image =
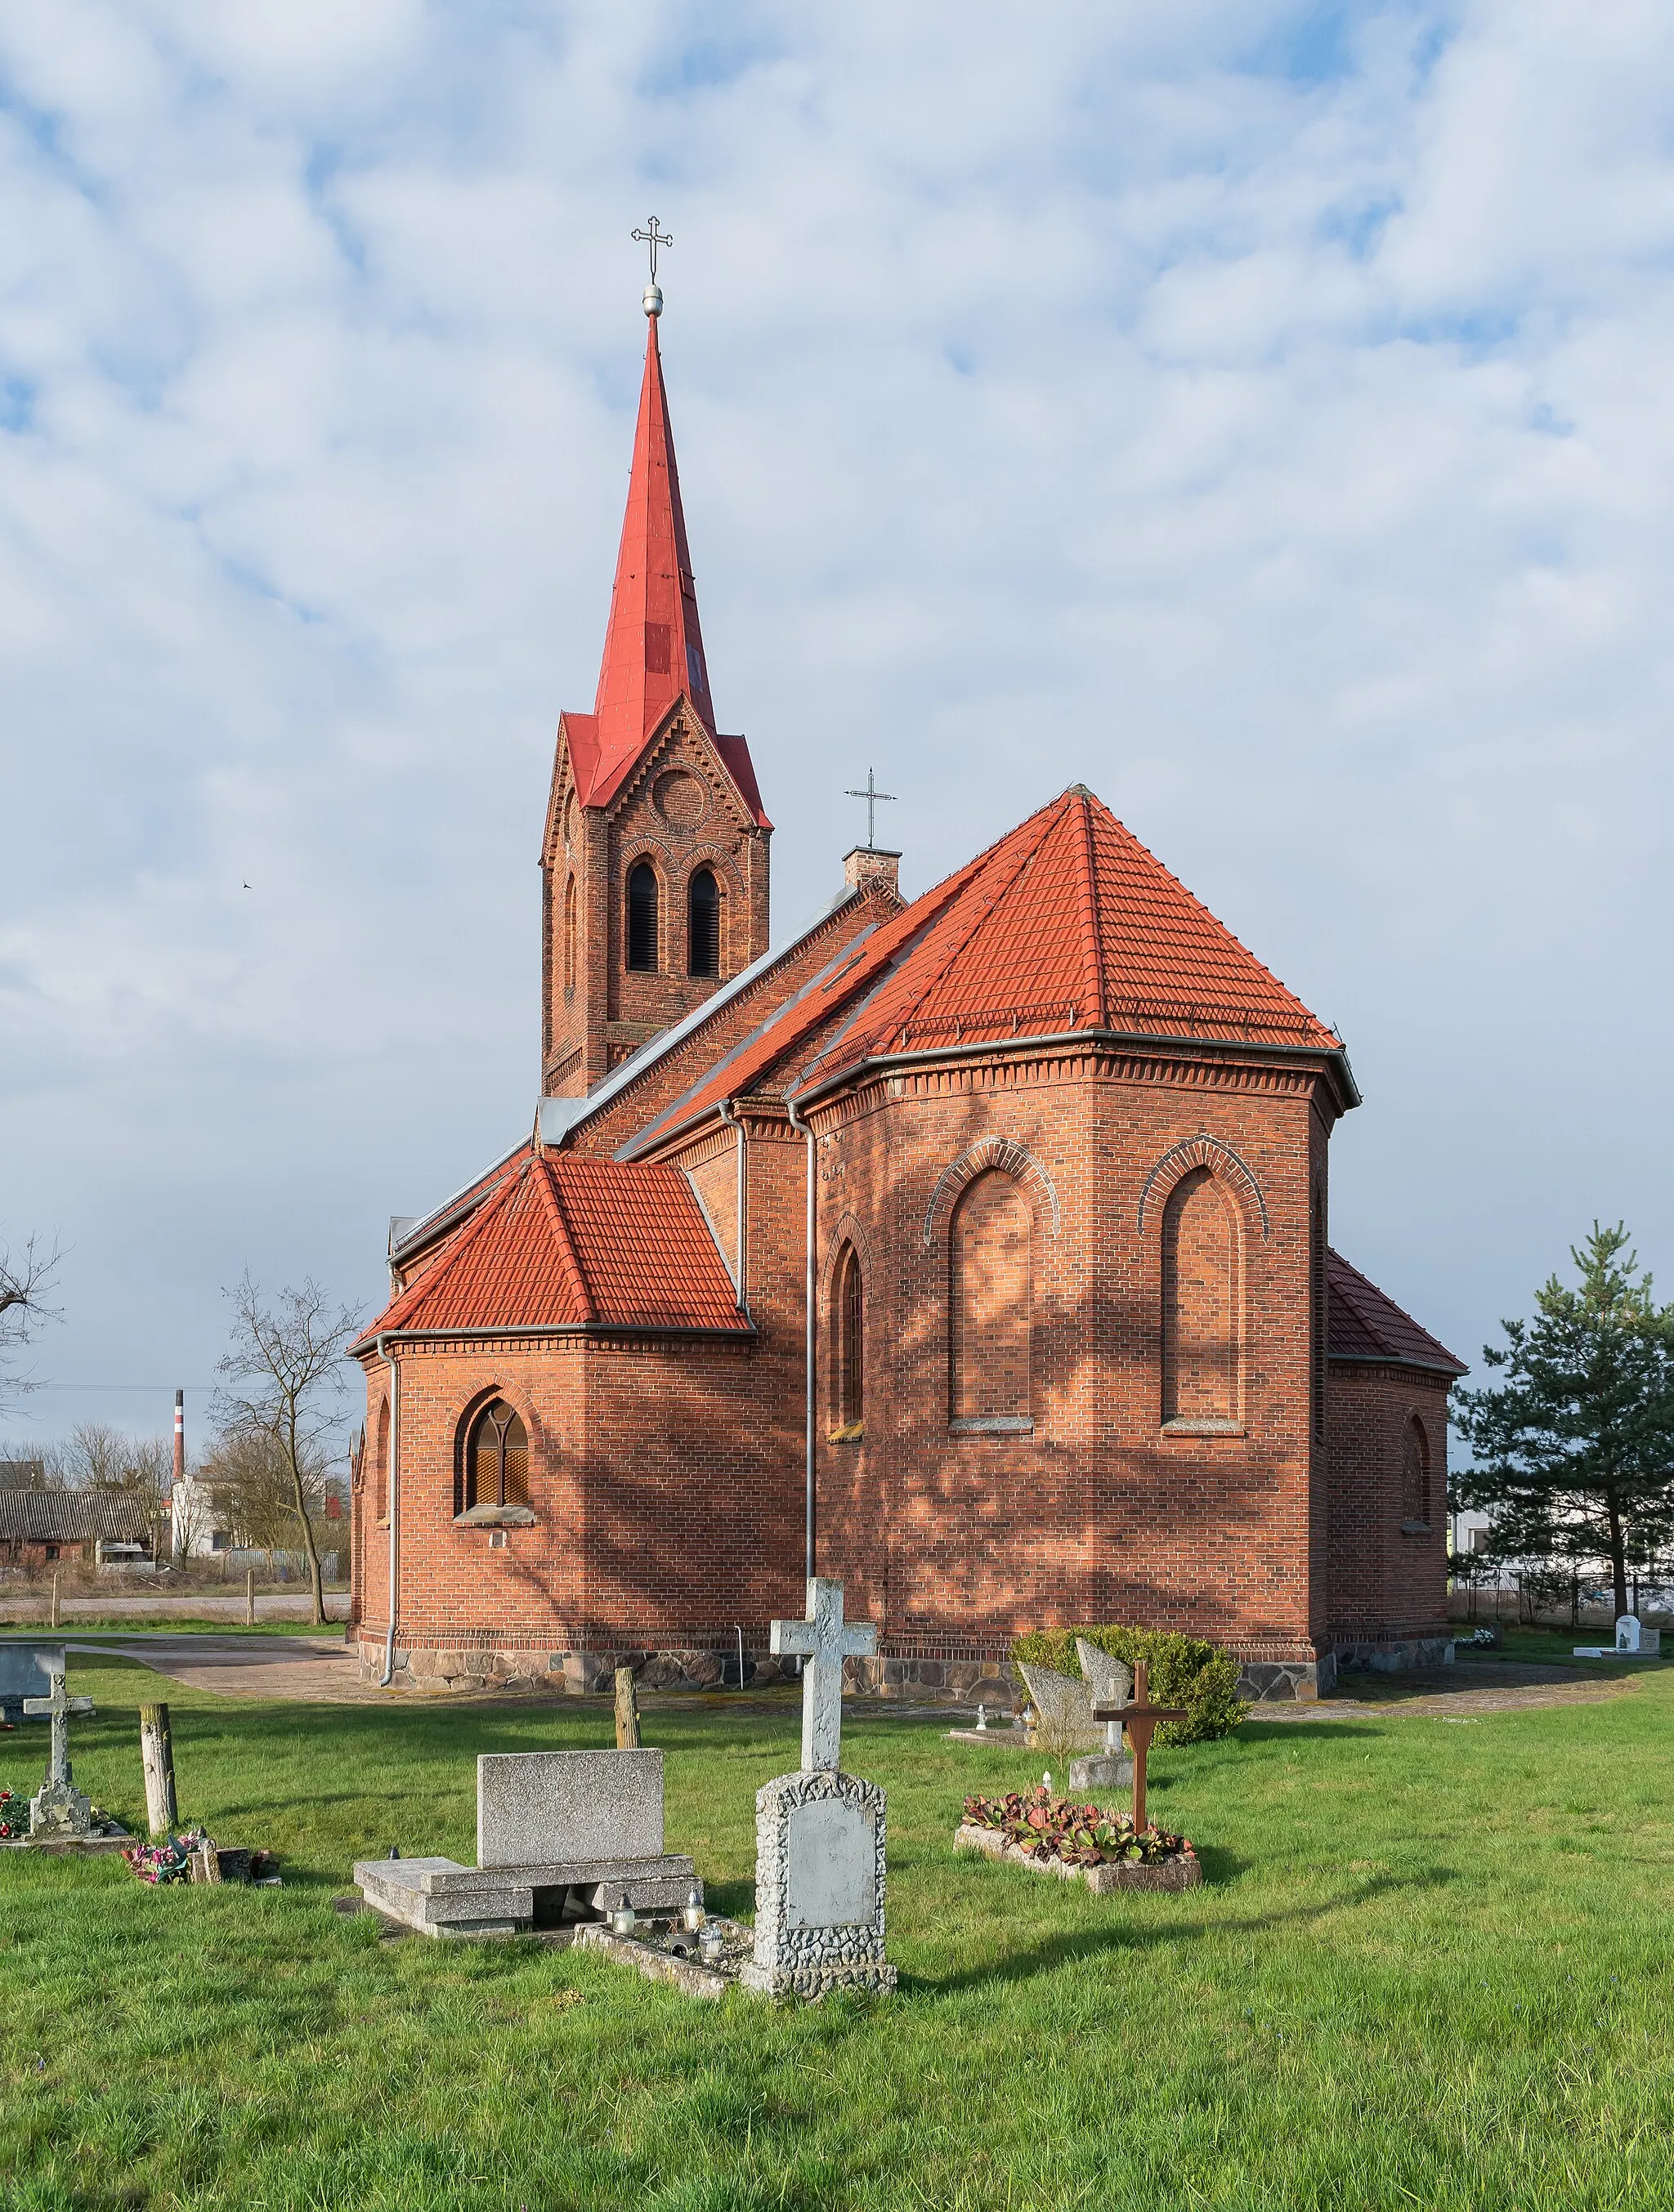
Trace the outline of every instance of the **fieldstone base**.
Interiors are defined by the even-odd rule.
[[[1131,1754],[1105,1752],[1078,1757],[1071,1761],[1068,1770],[1068,1782],[1071,1791],[1131,1786],[1134,1777],[1134,1763]]]
[[[1333,1655],[1336,1672],[1393,1673],[1431,1668],[1454,1664],[1455,1640],[1450,1637],[1337,1644]]]
[[[689,1694],[740,1686],[737,1650],[697,1648],[581,1651],[570,1650],[397,1645],[390,1688],[429,1694],[510,1690],[580,1695],[607,1694],[612,1690],[616,1669],[629,1666],[641,1690]],[[788,1678],[776,1657],[745,1650],[743,1685],[761,1688]],[[367,1637],[353,1644],[362,1681],[381,1683],[386,1662],[383,1639]]]

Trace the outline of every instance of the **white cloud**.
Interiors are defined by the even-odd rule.
[[[1324,9],[1296,5],[854,7],[260,5],[64,0],[0,27],[0,637],[9,841],[0,927],[8,1230],[59,1229],[74,1245],[50,1371],[88,1380],[203,1380],[219,1342],[218,1283],[312,1270],[374,1297],[384,1218],[448,1189],[527,1123],[536,1064],[536,844],[556,713],[591,697],[626,468],[642,330],[631,227],[654,207],[675,234],[663,336],[710,655],[723,721],[749,730],[775,819],[782,924],[837,865],[833,796],[875,762],[916,882],[928,881],[1065,783],[1083,777],[1348,1039],[1369,1102],[1337,1139],[1338,1237],[1467,1355],[1594,1213],[1627,1212],[1653,1256],[1674,1231],[1659,1157],[1670,671],[1674,36],[1663,9],[1518,0]]]

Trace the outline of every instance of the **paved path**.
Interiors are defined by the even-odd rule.
[[[67,1643],[72,1651],[117,1653],[190,1686],[232,1698],[289,1701],[418,1704],[411,1692],[388,1692],[364,1681],[339,1635],[278,1637],[198,1634]],[[1257,1705],[1254,1719],[1286,1723],[1402,1718],[1462,1721],[1492,1713],[1601,1701],[1629,1692],[1634,1677],[1626,1668],[1604,1674],[1555,1666],[1490,1661],[1396,1677],[1369,1677],[1355,1684],[1355,1695],[1316,1701]],[[720,1692],[686,1697],[648,1696],[645,1705],[776,1714],[792,1707],[794,1685],[765,1695]],[[936,1719],[956,1725],[965,1716],[962,1707],[852,1698],[844,1704],[850,1719]],[[474,1692],[435,1692],[447,1701],[520,1705],[574,1704],[565,1693],[489,1689]]]
[[[1579,1668],[1513,1662],[1459,1662],[1447,1668],[1366,1679],[1354,1696],[1254,1707],[1251,1717],[1266,1721],[1351,1720],[1403,1718],[1460,1720],[1490,1713],[1603,1701],[1628,1692],[1632,1678],[1582,1673]]]

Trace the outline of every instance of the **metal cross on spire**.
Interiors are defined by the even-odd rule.
[[[875,804],[880,802],[896,803],[896,795],[880,792],[875,787],[874,769],[868,767],[868,785],[863,789],[850,788],[843,794],[866,799],[868,808],[867,850],[875,849]]]
[[[657,259],[660,247],[672,246],[673,240],[671,234],[660,230],[658,219],[654,214],[648,220],[648,226],[643,229],[636,228],[630,234],[633,240],[648,244],[648,249],[650,284],[655,286],[657,277]]]

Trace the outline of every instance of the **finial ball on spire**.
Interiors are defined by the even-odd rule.
[[[664,304],[663,295],[660,288],[654,283],[647,287],[642,296],[642,307],[647,316],[654,319],[659,317],[662,312]]]

